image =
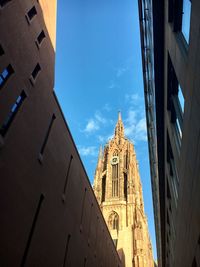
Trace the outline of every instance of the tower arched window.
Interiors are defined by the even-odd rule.
[[[119,226],[119,218],[117,214],[116,213],[113,219],[113,229],[114,229],[118,230]]]
[[[112,197],[118,197],[119,193],[119,164],[117,163],[115,164],[113,164],[112,167]],[[113,153],[113,157],[118,157],[118,152],[116,149]]]
[[[119,185],[118,172],[118,164],[114,164],[116,165],[112,165],[112,197],[117,197],[119,192],[118,193],[119,189]]]
[[[108,224],[110,229],[113,230],[117,230],[118,232],[119,228],[119,215],[115,212],[113,211],[110,215],[108,219]]]
[[[114,149],[113,156],[118,156],[118,152],[119,151],[115,150]]]

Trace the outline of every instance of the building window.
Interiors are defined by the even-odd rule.
[[[4,55],[4,51],[1,45],[0,46],[0,56]]]
[[[10,111],[10,112],[7,117],[0,129],[0,134],[3,136],[5,136],[14,119],[20,108],[22,104],[26,97],[26,94],[23,90],[22,92],[18,97],[16,100],[16,101],[13,105]]]
[[[41,68],[39,64],[37,62],[37,64],[34,69],[31,75],[30,80],[30,81],[33,86],[38,75],[41,70]]]
[[[182,114],[184,113],[185,100],[183,94],[182,95],[182,90],[179,84],[178,91],[178,96],[177,94],[179,104]]]
[[[189,43],[190,26],[191,8],[191,0],[178,0],[180,1],[169,0],[168,3],[168,21],[173,24],[173,30],[176,32],[182,32],[183,35],[187,43]]]
[[[41,213],[42,207],[45,197],[43,194],[41,194],[38,205],[37,206],[37,207],[33,220],[30,230],[30,232],[27,240],[28,240],[26,245],[24,253],[21,264],[20,266],[24,266],[22,267],[29,265],[27,264],[26,263],[27,259],[29,251],[29,250],[31,246],[32,239],[36,228],[36,224],[37,224],[40,213]]]
[[[42,42],[46,36],[45,35],[44,31],[42,30],[40,34],[38,36],[36,42],[37,47],[39,48]]]
[[[128,174],[124,173],[124,196],[127,201],[127,175]]]
[[[108,156],[108,147],[105,147],[104,154],[103,168],[103,171],[106,170],[107,166]]]
[[[56,118],[55,114],[53,114],[47,130],[43,143],[40,150],[40,155],[43,155],[44,153],[45,148],[48,140],[51,129],[53,125],[53,123]]]
[[[172,123],[174,127],[174,129],[176,140],[175,140],[177,145],[178,151],[179,151],[181,144],[182,136],[183,118],[185,101],[182,92],[182,90],[179,84],[169,55],[168,56],[168,81],[167,102],[167,107],[170,112],[171,120]]]
[[[128,166],[128,151],[126,151],[124,155],[124,168],[126,168],[127,170]]]
[[[105,197],[106,185],[106,176],[104,175],[102,179],[102,197],[101,202],[105,201]]]
[[[0,7],[2,7],[6,5],[8,3],[12,1],[10,0],[0,0]]]
[[[168,170],[170,178],[171,179],[169,179],[172,185],[173,191],[174,193],[175,203],[177,207],[178,196],[178,192],[179,182],[178,174],[175,162],[171,145],[170,140],[168,133],[167,134],[167,156]]]
[[[116,213],[113,220],[113,229],[118,230],[119,226],[119,221],[118,216]]]
[[[38,74],[41,70],[41,68],[39,64],[37,64],[32,73],[32,76],[34,80],[35,80]]]
[[[110,215],[108,219],[108,225],[111,230],[117,230],[118,232],[119,228],[119,217],[117,213],[113,211]]]
[[[8,80],[12,73],[14,73],[14,71],[11,65],[9,64],[0,74],[0,89],[1,89],[7,80]]]
[[[27,16],[26,17],[28,22],[29,22],[37,15],[37,11],[34,5],[27,13]]]
[[[118,164],[114,164],[116,165],[112,165],[112,197],[117,197],[118,195]]]
[[[188,44],[189,42],[190,26],[191,9],[191,0],[183,0],[182,18],[182,32],[184,37],[187,42]]]

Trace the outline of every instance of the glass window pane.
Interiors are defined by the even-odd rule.
[[[3,78],[4,78],[5,80],[8,75],[8,71],[9,70],[5,69],[4,70],[2,73]]]
[[[3,82],[3,80],[1,76],[0,77],[0,86]]]
[[[183,114],[184,112],[184,104],[185,100],[183,96],[182,91],[180,87],[180,86],[179,84],[178,93],[178,97],[182,112]]]
[[[190,23],[191,7],[191,1],[189,0],[183,0],[183,8],[182,25],[182,32],[187,42],[188,43],[189,43],[189,39],[190,27]]]

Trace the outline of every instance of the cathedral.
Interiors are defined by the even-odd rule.
[[[114,137],[105,145],[104,150],[100,148],[97,166],[96,168],[93,187],[94,191],[112,238],[124,267],[153,267],[154,264],[152,252],[152,248],[148,231],[148,225],[146,216],[144,210],[144,206],[142,188],[136,156],[133,144],[124,136],[124,127],[121,116],[119,111]]]

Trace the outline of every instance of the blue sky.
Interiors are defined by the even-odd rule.
[[[156,258],[156,248],[152,202],[149,167],[144,102],[141,58],[138,13],[137,0],[132,0],[58,0],[57,36],[56,59],[56,77],[55,90],[72,134],[91,182],[92,183],[98,155],[99,145],[104,145],[113,134],[119,110],[121,111],[127,137],[134,143],[138,161],[143,188],[145,206],[145,210],[148,218],[150,234],[153,246],[154,256]]]

